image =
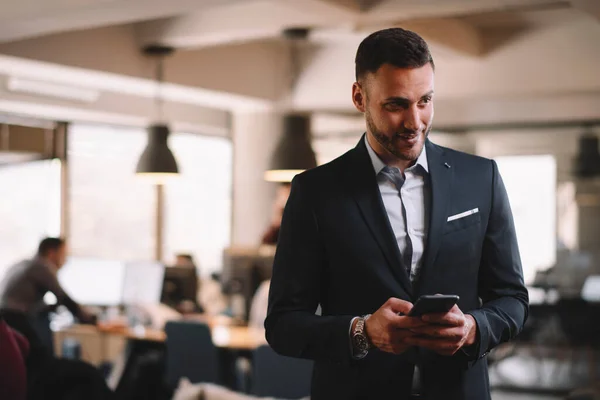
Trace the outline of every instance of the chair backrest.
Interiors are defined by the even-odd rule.
[[[37,314],[30,317],[30,321],[41,342],[47,349],[51,354],[55,354],[53,333],[50,327],[50,318],[48,312],[41,312]]]
[[[308,360],[294,358],[278,355],[269,345],[263,345],[256,349],[253,356],[253,370],[252,391],[254,395],[291,399],[299,399],[310,395],[311,382],[312,378],[313,362]]]
[[[189,321],[170,321],[165,324],[166,340],[166,367],[167,383],[173,387],[177,385],[181,377],[187,377],[191,383],[209,382],[214,384],[219,382],[219,360],[217,350],[212,341],[210,328],[206,324]]]
[[[555,306],[560,322],[561,327],[567,338],[572,345],[596,345],[600,344],[600,304],[594,303],[590,303],[580,298],[565,299],[559,300]]]

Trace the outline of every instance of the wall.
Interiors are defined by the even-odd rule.
[[[232,127],[234,154],[233,189],[233,231],[232,244],[236,246],[256,246],[260,244],[260,240],[269,225],[273,201],[275,197],[276,184],[265,181],[263,176],[269,165],[270,158],[282,130],[282,120],[279,114],[259,113],[233,113],[232,118]]]

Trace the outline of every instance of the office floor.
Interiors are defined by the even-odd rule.
[[[520,349],[514,354],[490,366],[490,384],[497,389],[492,392],[492,400],[555,400],[564,399],[566,395],[542,394],[532,394],[518,393],[517,387],[524,391],[531,390],[553,391],[567,393],[576,388],[588,388],[591,382],[596,380],[590,376],[591,369],[590,364],[590,353],[575,353],[573,356],[554,351],[542,356],[536,356],[529,350]],[[597,363],[595,371],[600,371],[600,354],[596,353],[595,359]],[[510,391],[499,390],[502,388],[511,388]]]
[[[554,397],[545,395],[523,394],[518,394],[506,392],[492,391],[492,400],[558,400],[563,398],[561,397]]]
[[[521,353],[501,361],[490,368],[490,382],[493,387],[519,387],[525,389],[541,389],[546,390],[569,391],[575,388],[588,387],[594,379],[590,375],[589,355],[585,354],[581,355],[575,359],[560,360],[553,357],[534,357],[526,353]],[[596,364],[595,371],[600,371],[600,358],[596,357]]]

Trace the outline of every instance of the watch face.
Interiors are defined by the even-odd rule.
[[[369,346],[368,347],[368,342],[365,336],[360,335],[356,335],[354,338],[357,349],[362,352],[367,351]]]

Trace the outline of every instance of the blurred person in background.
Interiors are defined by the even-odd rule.
[[[272,207],[272,214],[270,224],[269,226],[263,235],[261,240],[261,244],[266,245],[276,245],[278,240],[279,232],[283,213],[287,200],[289,196],[291,187],[290,183],[283,183],[278,186],[275,200]]]
[[[188,269],[190,274],[186,274],[186,281],[184,285],[180,278],[172,279],[168,269],[165,271],[166,277],[164,281],[163,293],[161,297],[161,302],[173,308],[182,314],[201,313],[204,311],[202,306],[198,303],[198,297],[201,287],[201,283],[198,272],[198,267],[191,254],[180,253],[175,255],[174,268]]]
[[[63,238],[44,238],[40,243],[36,256],[29,260],[24,260],[9,268],[0,286],[0,317],[9,326],[24,337],[28,343],[29,350],[25,362],[26,367],[28,399],[34,400],[41,399],[69,399],[103,400],[112,398],[112,394],[99,370],[91,365],[81,361],[56,358],[35,329],[32,320],[40,312],[46,308],[43,298],[47,292],[51,292],[56,296],[58,303],[66,306],[81,323],[95,323],[96,318],[67,295],[58,282],[57,273],[66,261],[66,246]]]
[[[69,296],[62,288],[57,277],[58,272],[65,262],[66,258],[66,245],[63,239],[50,237],[42,240],[39,244],[37,254],[32,259],[24,260],[9,268],[4,278],[0,284],[0,312],[8,325],[25,336],[29,342],[31,357],[39,357],[40,353],[49,351],[34,328],[32,320],[36,318],[38,314],[46,310],[47,306],[44,302],[44,295],[49,291],[56,296],[58,304],[66,306],[73,315],[82,323],[95,323],[95,316],[89,313]]]

